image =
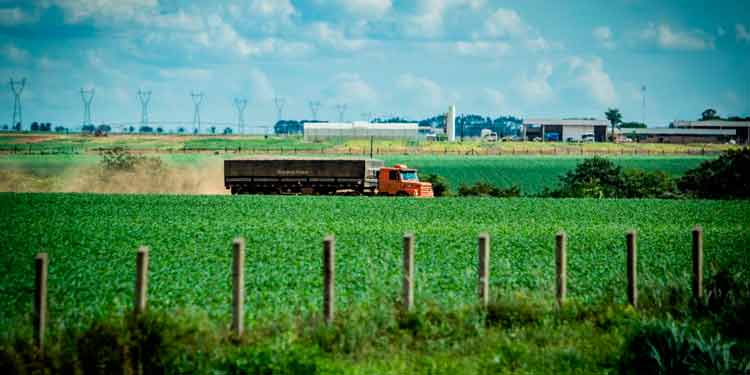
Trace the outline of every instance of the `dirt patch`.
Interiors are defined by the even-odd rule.
[[[16,136],[14,140],[7,143],[12,144],[22,144],[39,143],[47,141],[54,139],[60,139],[60,136],[50,135],[26,135],[22,136]]]

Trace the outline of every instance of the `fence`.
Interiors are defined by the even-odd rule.
[[[232,293],[231,309],[232,313],[231,330],[236,337],[243,336],[244,324],[244,299],[245,240],[237,237],[232,243],[232,263],[231,267]],[[40,252],[35,258],[35,269],[36,273],[33,318],[34,343],[43,352],[47,314],[48,255]],[[323,241],[322,271],[323,275],[323,315],[326,323],[331,324],[335,318],[335,238],[327,235]],[[414,308],[414,256],[415,238],[413,234],[408,233],[403,236],[403,284],[401,300],[401,310],[408,312]],[[477,296],[479,305],[484,308],[488,305],[490,293],[490,235],[482,232],[478,238]],[[555,235],[555,299],[559,309],[565,303],[567,287],[567,236],[563,230]],[[136,273],[133,314],[138,315],[146,311],[147,303],[149,249],[141,245],[136,254]],[[635,230],[631,230],[626,233],[626,265],[627,281],[626,290],[628,303],[634,308],[638,308],[637,267],[637,234]],[[694,298],[703,298],[703,230],[699,225],[692,228],[692,294]]]
[[[417,146],[411,147],[374,147],[372,151],[369,147],[350,147],[332,146],[316,147],[312,146],[292,147],[245,147],[241,146],[234,146],[163,148],[126,148],[127,152],[146,154],[161,154],[192,153],[199,154],[203,153],[292,155],[301,154],[359,155],[366,156],[372,152],[373,155],[408,155],[413,154],[438,156],[442,155],[465,156],[497,156],[522,155],[599,156],[653,156],[676,155],[692,155],[701,156],[721,154],[722,150],[718,149],[694,148],[677,148],[668,150],[664,148],[630,147],[606,148],[600,148],[573,146],[551,147],[527,147],[523,146],[505,147],[476,147],[472,148],[428,147]],[[60,155],[101,154],[114,148],[96,147],[82,145],[60,146],[37,146],[30,144],[0,145],[0,154],[23,155]]]

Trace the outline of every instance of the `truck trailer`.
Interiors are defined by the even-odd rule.
[[[251,158],[249,159],[230,159],[224,161],[225,188],[230,190],[232,194],[333,194],[381,195],[433,197],[432,184],[419,181],[416,170],[401,164],[386,168],[382,160],[368,159],[281,158]]]

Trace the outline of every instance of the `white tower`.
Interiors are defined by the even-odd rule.
[[[455,141],[455,105],[450,105],[446,114],[446,130],[449,143]]]

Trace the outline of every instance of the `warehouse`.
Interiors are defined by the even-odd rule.
[[[372,137],[382,139],[402,139],[415,140],[418,136],[418,123],[381,123],[359,122],[347,122],[345,123],[303,123],[304,140],[309,141],[313,141],[334,138],[368,138]]]
[[[734,130],[736,137],[732,137],[738,143],[743,144],[747,144],[750,139],[749,135],[750,131],[750,121],[740,121],[718,120],[707,120],[703,121],[676,121],[671,125],[676,128],[691,129],[721,130],[725,130],[729,129]]]
[[[641,128],[637,129],[621,129],[621,135],[638,142],[655,143],[678,143],[682,144],[693,143],[723,143],[736,138],[736,133],[735,129],[709,129],[687,128]]]
[[[527,140],[558,141],[589,141],[602,142],[606,140],[608,122],[604,120],[588,119],[527,119],[523,121],[522,134],[523,138]]]

